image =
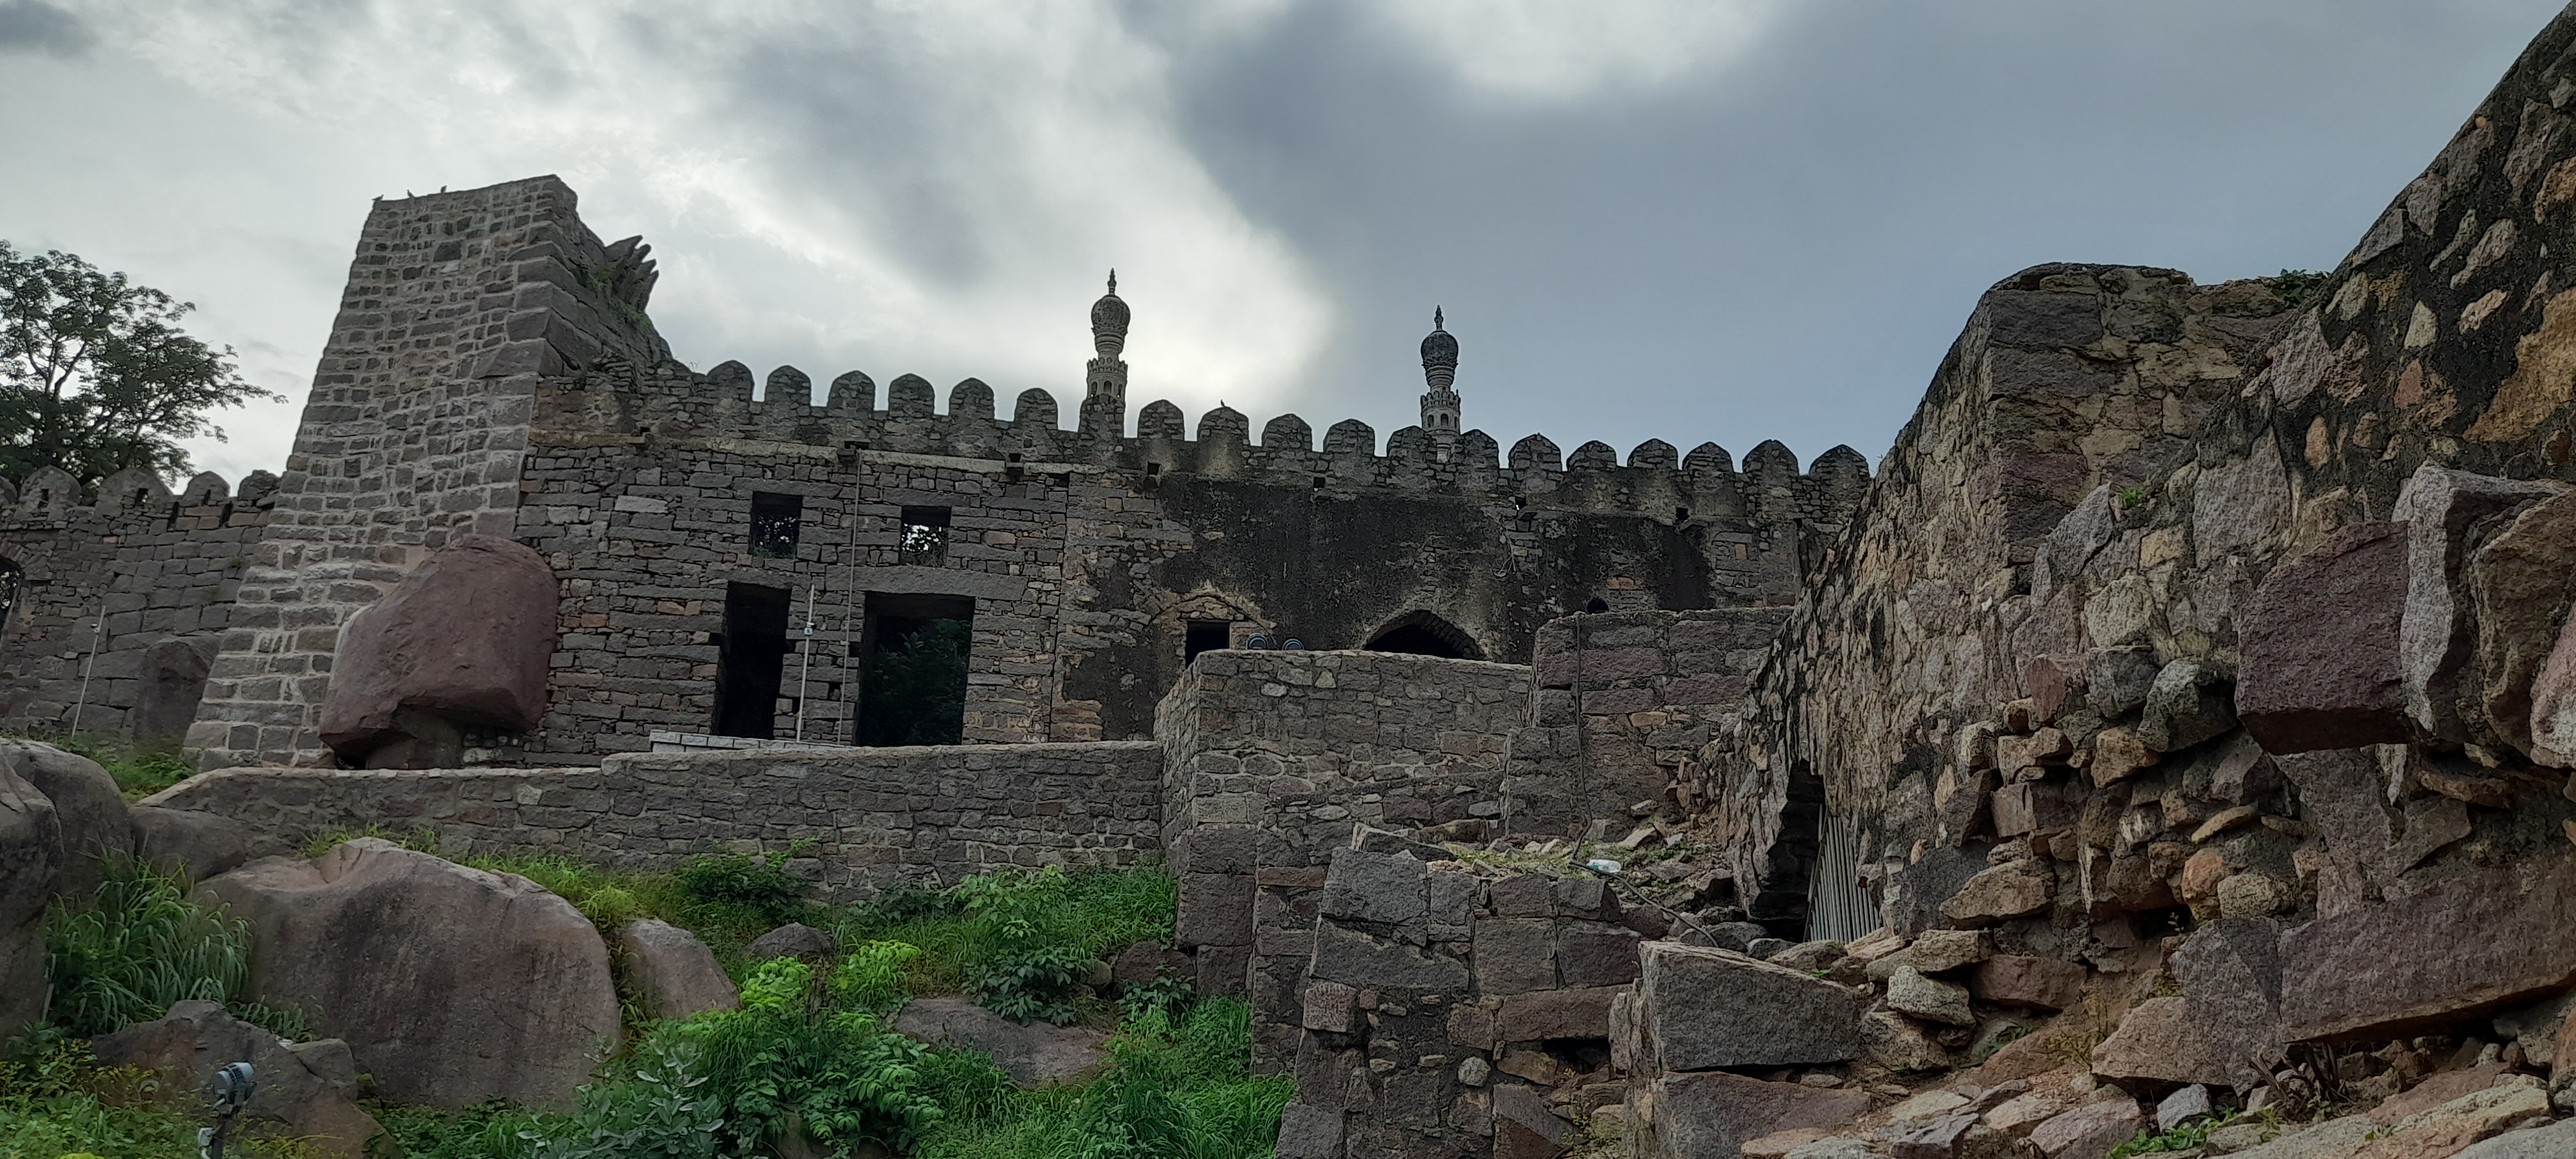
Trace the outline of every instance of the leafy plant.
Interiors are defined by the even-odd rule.
[[[2134,508],[2145,502],[2149,493],[2145,486],[2128,486],[2120,489],[2116,494],[2122,509]]]
[[[693,858],[677,873],[680,886],[691,899],[708,905],[735,908],[777,925],[805,916],[809,904],[804,897],[811,883],[785,868],[787,861],[800,854],[808,843],[799,842],[787,849],[761,854],[709,854]]]
[[[949,1117],[915,1154],[922,1159],[1266,1159],[1277,1132],[1280,1112],[1293,1091],[1293,1080],[1283,1076],[1254,1076],[1249,1073],[1249,1007],[1238,998],[1203,1001],[1178,1019],[1150,1013],[1130,1018],[1108,1045],[1117,1066],[1085,1089],[1019,1091],[980,1057],[951,1055],[934,1059],[934,1080]]]
[[[57,1032],[25,1036],[13,1043],[10,1056],[0,1060],[0,1157],[50,1157],[90,1154],[126,1159],[198,1159],[197,1120],[150,1104],[157,1081],[148,1072],[98,1067],[84,1040]],[[296,1143],[242,1137],[228,1154],[287,1159],[305,1154]]]
[[[126,800],[135,800],[169,787],[194,774],[194,770],[178,752],[167,749],[142,746],[116,736],[84,733],[50,738],[48,742],[98,763],[115,780]]]
[[[868,1011],[881,1015],[889,1013],[901,1005],[908,996],[905,966],[922,954],[918,947],[897,941],[871,940],[859,946],[844,958],[828,983],[833,998],[844,1008]]]
[[[2294,309],[2312,301],[2323,289],[2332,276],[2329,272],[2283,269],[2275,276],[2266,280],[2275,296]]]
[[[863,676],[857,743],[872,746],[945,745],[961,742],[972,622],[958,619],[935,619],[921,624],[890,646],[877,648],[868,658]]]
[[[104,1034],[128,1024],[161,1018],[172,1003],[192,999],[224,1003],[245,1020],[300,1034],[300,1017],[248,1003],[252,942],[247,924],[189,900],[190,884],[184,877],[165,875],[131,855],[111,855],[93,897],[59,902],[45,912],[46,962],[55,1016],[73,1034]]]
[[[2192,1151],[2205,1145],[2211,1132],[2237,1118],[2239,1113],[2230,1108],[2198,1121],[2185,1123],[2161,1132],[2142,1131],[2138,1136],[2115,1147],[2110,1153],[2109,1159],[2127,1159],[2135,1155]]]
[[[578,1109],[565,1123],[524,1127],[517,1137],[533,1145],[533,1154],[548,1159],[716,1159],[725,1125],[721,1105],[708,1089],[710,1080],[696,1072],[697,1045],[685,1039],[648,1042],[628,1080],[582,1087]]]
[[[805,962],[781,957],[757,965],[743,986],[741,1009],[709,1012],[672,1026],[664,1034],[701,1052],[709,1093],[722,1112],[725,1154],[752,1154],[762,1146],[800,1134],[835,1150],[871,1141],[906,1149],[940,1119],[940,1107],[921,1090],[921,1065],[928,1048],[880,1028],[875,1014],[862,1010],[835,1010]]]
[[[1178,1019],[1199,1001],[1200,996],[1190,980],[1165,976],[1158,977],[1124,987],[1119,1000],[1122,1013],[1130,1021],[1150,1014],[1159,1016],[1168,1021]]]

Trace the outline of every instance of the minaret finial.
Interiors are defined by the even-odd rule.
[[[1435,330],[1443,330],[1445,325],[1442,308],[1435,304]]]
[[[1114,295],[1116,291],[1116,277],[1114,267],[1109,270],[1107,281],[1107,292]]]

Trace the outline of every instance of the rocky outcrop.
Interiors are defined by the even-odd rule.
[[[0,739],[0,761],[53,803],[63,845],[61,868],[55,885],[56,893],[83,898],[94,891],[110,858],[131,856],[134,851],[134,834],[124,800],[113,778],[94,761],[47,743]]]
[[[627,977],[648,1016],[662,1019],[682,1018],[708,1010],[733,1009],[739,1005],[739,994],[706,945],[693,934],[658,919],[646,918],[625,923],[617,932],[617,948]]]
[[[272,843],[238,820],[211,813],[138,804],[129,808],[136,854],[166,873],[177,873],[199,882],[247,863],[263,846]]]
[[[61,824],[52,801],[0,762],[0,1036],[13,1036],[44,1018],[49,992],[45,971],[42,915],[61,873],[64,858]]]
[[[416,567],[386,596],[352,617],[343,630],[320,720],[320,737],[345,763],[373,768],[451,768],[459,765],[465,732],[518,733],[534,728],[545,711],[549,659],[555,644],[557,581],[542,555],[510,539],[468,534]]]
[[[348,1040],[379,1094],[394,1101],[456,1107],[494,1098],[561,1105],[620,1038],[619,1010],[606,947],[594,926],[567,902],[522,877],[473,870],[377,839],[359,839],[312,859],[269,858],[207,880],[200,889],[250,923],[257,948],[254,988],[258,1001],[313,1011],[318,1029]]]
[[[174,1004],[164,1019],[132,1025],[91,1040],[92,1049],[101,1065],[148,1070],[160,1080],[157,1098],[172,1109],[195,1113],[202,1107],[216,1071],[233,1062],[250,1062],[255,1076],[254,1094],[242,1113],[241,1125],[254,1133],[295,1138],[316,1159],[363,1159],[395,1149],[392,1137],[356,1102],[358,1074],[348,1045],[336,1038],[289,1044],[270,1031],[234,1019],[213,1002],[185,1001]]]
[[[1105,1033],[1084,1027],[1064,1027],[1041,1023],[1018,1023],[961,998],[921,998],[908,1003],[893,1021],[895,1030],[929,1044],[956,1047],[985,1054],[1020,1086],[1030,1088],[1083,1081],[1109,1064]]]
[[[1859,1055],[1858,1005],[1848,988],[1729,951],[1653,941],[1641,947],[1642,974],[1637,991],[1637,1022],[1651,1049],[1647,1069],[1673,1071],[1836,1062]]]

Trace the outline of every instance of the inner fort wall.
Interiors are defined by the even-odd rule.
[[[998,865],[1124,864],[1154,852],[1159,844],[1161,749],[1150,741],[1069,745],[947,746],[829,751],[748,750],[614,756],[595,769],[363,770],[233,768],[200,775],[144,801],[149,805],[209,812],[242,820],[284,853],[311,834],[366,829],[429,830],[448,854],[565,854],[620,868],[675,868],[690,855],[715,850],[779,850],[812,841],[792,867],[816,880],[827,899],[858,897],[898,880],[930,878],[945,884]]]

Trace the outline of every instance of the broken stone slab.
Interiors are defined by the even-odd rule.
[[[2281,938],[2283,1023],[2288,1041],[2397,1037],[2521,1004],[2576,983],[2576,861],[2560,858],[2478,871],[2438,883],[2414,894],[2318,918]]]
[[[2023,665],[2024,686],[2030,690],[2034,720],[2044,723],[2055,721],[2070,701],[2080,702],[2084,691],[2085,669],[2083,656],[2043,654],[2029,658]]]
[[[2160,1131],[2169,1131],[2193,1120],[2211,1115],[2214,1111],[2209,1086],[2196,1083],[2177,1089],[2158,1103],[2155,1114],[2156,1127]]]
[[[2454,1100],[2492,1087],[2510,1072],[2500,1061],[2435,1073],[2413,1087],[2391,1096],[2366,1112],[2367,1117],[2384,1125],[2391,1125]]]
[[[1859,1000],[1849,989],[1799,972],[1720,949],[1689,947],[1670,942],[1651,942],[1641,945],[1642,971],[1636,1008],[1646,1036],[1651,1039],[1660,1070],[1681,1071],[1743,1066],[1781,1066],[1845,1061],[1859,1055]]]
[[[2145,1118],[2135,1100],[2122,1095],[2090,1102],[2054,1116],[2032,1130],[2027,1141],[2044,1159],[2106,1159],[2113,1149],[2138,1135]]]
[[[1640,1153],[1652,1159],[1688,1159],[1739,1154],[1743,1142],[1788,1129],[1802,1127],[1835,1128],[1851,1122],[1869,1110],[1869,1093],[1858,1089],[1818,1090],[1791,1083],[1774,1083],[1718,1071],[1665,1075],[1652,1080],[1653,1108],[1650,1145]]]
[[[2407,709],[2417,729],[2453,742],[2474,742],[2462,714],[2461,674],[2471,661],[2476,643],[2473,600],[2464,604],[2462,587],[2475,547],[2471,530],[2480,520],[2533,504],[2566,490],[2562,484],[2537,480],[2516,480],[2485,476],[2426,463],[2409,478],[2391,511],[2392,518],[2407,524],[2407,597],[2400,630],[2400,663]]]
[[[1934,1040],[1921,1024],[1890,1010],[1871,1010],[1862,1016],[1858,1032],[1864,1058],[1891,1071],[1904,1072],[1930,1072],[1950,1069],[1956,1061],[1952,1053]]]
[[[2115,719],[2144,706],[2160,667],[2152,648],[2139,646],[2095,648],[2085,656],[2086,701],[2093,710],[2107,719]]]
[[[1317,921],[1312,972],[1315,977],[1342,982],[1364,989],[1425,991],[1456,994],[1468,983],[1467,965],[1453,958],[1349,928],[1327,919]],[[1487,923],[1479,923],[1480,933]]]
[[[1953,922],[1943,911],[1943,906],[1969,882],[1989,867],[1986,848],[1974,844],[1956,848],[1936,847],[1926,850],[1921,858],[1900,867],[1888,876],[1886,897],[1881,911],[1893,936],[1909,939],[1929,929],[1953,927]]]
[[[2348,527],[2313,552],[2272,569],[2236,620],[2243,658],[2235,693],[2235,710],[2248,731],[2271,753],[2293,753],[2404,741],[2409,733],[2398,641],[2407,602],[2407,524],[2396,522]]]
[[[2085,796],[2075,785],[2065,783],[2024,781],[2004,786],[1993,794],[1991,808],[1994,827],[1998,836],[2006,838],[2072,827],[2081,817]]]
[[[2131,729],[2113,726],[2096,735],[2092,758],[2086,770],[2096,787],[2106,787],[2128,779],[2158,763],[2160,757],[2141,741]]]
[[[1096,1030],[1036,1022],[1020,1024],[963,998],[937,997],[911,1000],[896,1016],[893,1024],[896,1031],[931,1045],[950,1045],[984,1053],[1020,1086],[1032,1088],[1077,1080],[1106,1066],[1110,1060],[1104,1048],[1108,1035]]]
[[[1815,940],[1798,943],[1766,960],[1788,968],[1809,971],[1825,969],[1847,955],[1844,942],[1828,940]]]
[[[1976,1020],[1971,1008],[1970,996],[1966,986],[1930,978],[1910,966],[1900,966],[1886,979],[1885,1000],[1892,1009],[1920,1019],[1955,1026],[1975,1026]]]
[[[1481,994],[1502,995],[1555,988],[1559,983],[1555,953],[1555,921],[1535,918],[1493,918],[1475,923],[1472,942],[1475,977]]]
[[[1927,930],[1903,949],[1868,962],[1865,975],[1873,980],[1885,980],[1901,968],[1909,967],[1925,974],[1940,974],[1965,968],[1986,959],[1990,953],[1989,937],[1983,930]]]
[[[1978,1116],[1971,1114],[1955,1114],[1919,1121],[1894,1124],[1882,1133],[1881,1140],[1890,1159],[1957,1159],[1961,1141],[1978,1123]]]
[[[2168,753],[2188,748],[2223,734],[2237,725],[2229,690],[2222,672],[2193,659],[2177,659],[2163,666],[2152,686],[2135,733],[2142,744],[2155,752]]]
[[[1611,1034],[1611,1006],[1619,995],[1630,992],[1624,985],[1527,993],[1505,996],[1496,1004],[1496,1035],[1500,1041],[1527,1042],[1553,1039],[1605,1039]]]
[[[458,1108],[494,1098],[541,1104],[569,1103],[599,1057],[620,1042],[620,1017],[607,946],[594,925],[569,903],[525,878],[470,869],[372,837],[343,843],[315,859],[267,858],[208,880],[199,889],[250,924],[256,947],[252,987],[259,1002],[316,1011],[316,1031],[348,1040],[379,1093],[392,1100]]]
[[[1952,1091],[1935,1090],[1916,1093],[1886,1110],[1885,1114],[1890,1123],[1912,1120],[1927,1120],[1944,1116],[1970,1105],[1972,1099]]]
[[[1275,1148],[1276,1159],[1342,1159],[1345,1111],[1337,1107],[1322,1107],[1300,1102],[1292,1102],[1284,1106]]]
[[[380,1124],[354,1101],[355,1076],[346,1043],[333,1039],[289,1046],[270,1031],[232,1018],[214,1001],[184,1001],[174,1004],[162,1020],[134,1024],[91,1040],[91,1049],[102,1066],[135,1068],[153,1073],[161,1083],[157,1096],[168,1106],[190,1112],[200,1111],[217,1069],[234,1062],[250,1062],[257,1081],[243,1117],[301,1141],[303,1152],[319,1159],[364,1159],[394,1142]]]
[[[2028,858],[1988,868],[1968,879],[1955,894],[1941,904],[1940,911],[1960,928],[1972,929],[1995,925],[2045,910],[2051,902],[2055,883],[2053,873],[2038,859]]]
[[[2557,768],[2576,767],[2576,615],[2570,617],[2534,679],[2529,694],[2532,701],[2528,726],[2533,741],[2528,754],[2539,764]]]
[[[2475,1144],[2451,1157],[2451,1159],[2561,1159],[2576,1154],[2576,1117],[2543,1125],[2512,1130]]]
[[[2576,601],[2576,491],[2560,493],[2525,509],[2471,558],[2464,586],[2476,623],[2476,649],[2471,663],[2478,682],[2472,702],[2461,707],[2464,714],[2474,709],[2482,719],[2478,731],[2524,751],[2531,747],[2532,688],[2567,620],[2570,603]]]
[[[2126,1015],[2114,1033],[2090,1052],[2092,1072],[2105,1078],[2170,1083],[2227,1083],[2228,1075],[2190,1021],[2185,997],[2160,997],[2139,1004]]]
[[[2571,1008],[2576,1008],[2576,989],[2551,996],[2531,1005],[2500,1013],[2493,1019],[2493,1026],[2500,1039],[2521,1045],[2528,1064],[2537,1067],[2552,1067],[2556,1061],[2556,1040]]]
[[[1330,866],[1317,909],[1322,916],[1346,921],[1369,922],[1398,927],[1420,925],[1426,919],[1426,871],[1424,863],[1408,853],[1383,854],[1344,848],[1332,850]]]
[[[2214,799],[2239,805],[2252,804],[2268,798],[2281,787],[2282,779],[2276,765],[2257,738],[2249,730],[2230,742],[2213,770],[2209,795]]]
[[[2535,1077],[2515,1074],[2492,1086],[2407,1117],[2392,1127],[2379,1128],[2377,1137],[2351,1153],[2354,1159],[2450,1159],[2473,1144],[2523,1126],[2550,1120],[2551,1114],[2547,1086]]]
[[[2070,1008],[2080,1002],[2087,971],[2079,963],[2026,955],[1995,955],[1977,964],[1968,984],[1975,999],[1988,1004],[2054,1011]]]
[[[1999,785],[1998,773],[1991,768],[1978,770],[1961,777],[1947,773],[1935,791],[1934,810],[1937,841],[1943,845],[1955,848],[1981,836],[1990,828],[1990,795]]]
[[[740,1004],[737,990],[706,945],[688,931],[651,917],[628,922],[618,929],[618,946],[625,960],[627,976],[639,992],[646,1015],[663,1019],[684,1018],[703,1011],[735,1008]]]
[[[2224,919],[2202,922],[2173,954],[2171,969],[2185,996],[2187,1019],[2229,1084],[2244,1090],[2265,1081],[2287,1054],[2281,1023],[2280,931],[2275,921]]]
[[[2028,1092],[2012,1096],[1983,1113],[1983,1122],[2000,1134],[2014,1138],[2022,1137],[2067,1109],[2067,1100],[2050,1092]]]

